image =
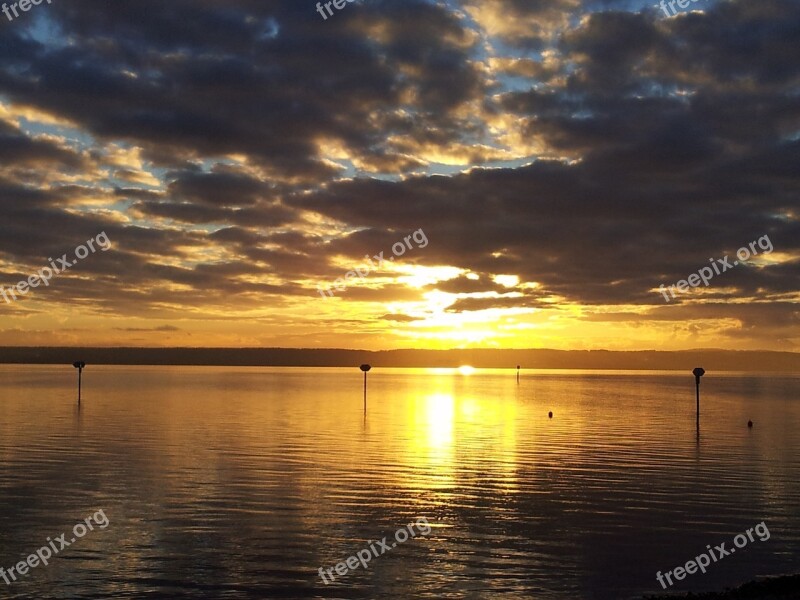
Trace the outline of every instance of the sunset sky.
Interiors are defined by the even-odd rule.
[[[0,284],[8,289],[103,232],[111,243],[13,302],[0,301],[0,345],[251,346],[366,348],[751,349],[800,350],[800,3],[796,0],[700,0],[669,19],[654,2],[619,0],[364,0],[347,4],[324,21],[311,0],[52,0],[9,20],[0,12]],[[659,290],[691,275],[765,236],[775,250],[758,254],[667,303]],[[326,299],[318,291],[383,251],[386,263]],[[421,229],[426,240],[394,258],[391,247]]]

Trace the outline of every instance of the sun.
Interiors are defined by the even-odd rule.
[[[467,365],[463,365],[459,367],[458,366],[458,370],[461,375],[470,375],[474,373],[475,371],[474,367]]]

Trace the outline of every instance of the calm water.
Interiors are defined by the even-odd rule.
[[[449,598],[622,599],[661,590],[654,576],[684,563],[704,551],[765,520],[771,539],[752,543],[671,589],[700,591],[737,584],[757,576],[797,571],[800,552],[800,377],[707,374],[703,381],[703,413],[699,441],[695,427],[692,374],[525,372],[518,387],[512,372],[480,371],[468,376],[451,371],[374,369],[369,376],[369,413],[363,415],[362,374],[354,369],[107,367],[89,365],[84,374],[84,403],[76,408],[74,368],[57,366],[0,366],[0,566],[9,568],[64,532],[70,540],[74,525],[102,509],[110,524],[92,531],[9,587],[0,581],[5,598]],[[326,586],[317,571],[334,565],[422,516],[431,524],[430,534],[411,539]]]

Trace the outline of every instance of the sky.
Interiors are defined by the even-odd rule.
[[[308,0],[53,0],[0,16],[0,286],[0,345],[390,348],[723,349],[800,350],[800,215],[798,208],[800,133],[800,4],[795,0],[699,0],[684,7],[618,0],[360,0],[329,11]]]

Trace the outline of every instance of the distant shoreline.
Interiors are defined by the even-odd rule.
[[[782,373],[800,373],[800,353],[765,351],[705,350],[673,351],[636,351],[517,349],[392,350],[374,351],[343,349],[245,348],[192,348],[0,347],[0,364],[70,364],[77,359],[92,364],[125,365],[317,367],[349,367],[367,362],[375,367],[448,368],[470,365],[477,368],[515,368],[518,364],[523,369],[629,370],[690,371],[699,365],[710,372],[732,371]]]

